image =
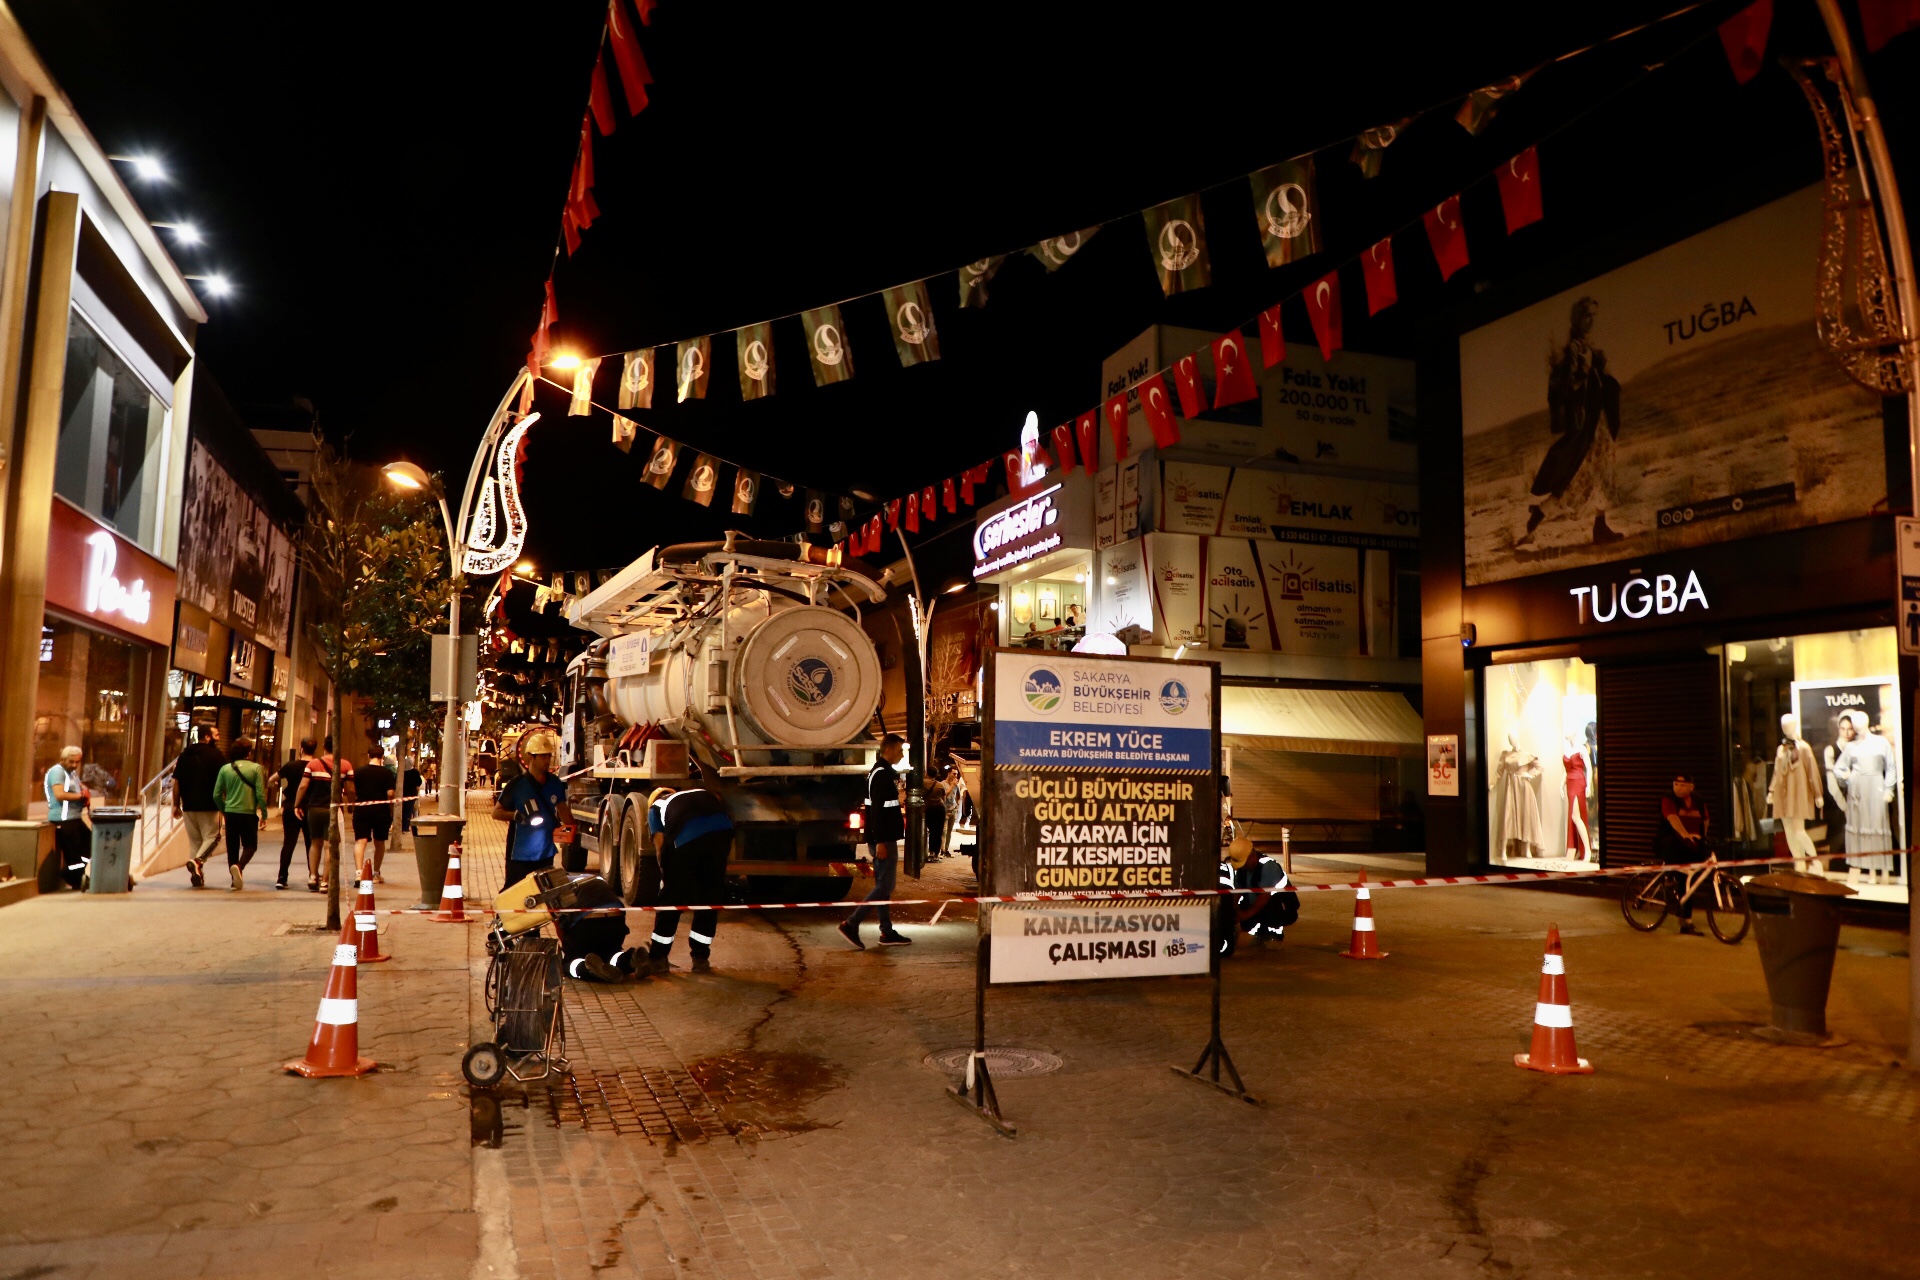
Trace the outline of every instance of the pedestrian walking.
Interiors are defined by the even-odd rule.
[[[908,945],[912,940],[894,929],[889,906],[869,907],[864,902],[886,902],[894,895],[899,861],[899,846],[905,830],[896,765],[904,755],[904,738],[891,732],[884,737],[875,763],[867,776],[867,790],[864,808],[864,826],[871,851],[875,887],[864,901],[837,928],[855,949],[865,950],[858,928],[870,913],[877,913],[880,946]]]
[[[929,859],[935,860],[945,857],[948,835],[958,808],[960,784],[958,768],[948,763],[937,777],[930,778],[926,794],[925,821],[927,833],[927,851]]]
[[[648,826],[662,871],[661,899],[668,904],[717,904],[726,893],[726,867],[734,836],[734,824],[722,798],[702,788],[658,788],[649,797]],[[717,931],[719,911],[710,909],[691,912],[688,941],[693,972],[711,972],[710,953]],[[679,926],[679,911],[656,910],[649,948],[649,973],[663,976],[670,973],[669,954]]]
[[[354,786],[357,801],[352,820],[355,843],[355,866],[364,865],[366,845],[371,841],[375,883],[385,883],[381,872],[384,855],[392,824],[392,800],[397,784],[395,774],[386,764],[384,748],[377,742],[369,747],[367,762],[355,775]]]
[[[88,791],[81,781],[80,771],[84,753],[79,746],[69,745],[62,748],[59,758],[44,775],[44,788],[48,806],[48,818],[54,827],[56,854],[60,858],[62,879],[72,888],[78,889],[90,859],[91,832],[85,817],[89,801]]]
[[[259,830],[268,808],[267,784],[264,772],[252,759],[253,741],[241,736],[233,741],[228,753],[229,759],[216,775],[215,793],[223,814],[231,892],[243,889],[243,870],[257,851]]]
[[[1655,833],[1655,852],[1657,861],[1672,864],[1689,864],[1703,862],[1707,856],[1708,811],[1695,797],[1695,784],[1690,775],[1678,772],[1670,785],[1670,794],[1660,801],[1660,820]],[[1687,894],[1679,904],[1680,934],[1697,936],[1699,932],[1692,923],[1693,894]]]
[[[407,757],[402,775],[402,804],[401,829],[404,834],[411,835],[417,799],[425,784],[425,779],[414,757]]]
[[[298,790],[309,762],[318,746],[314,739],[303,739],[298,749],[289,753],[289,760],[277,772],[277,781],[283,834],[275,890],[286,890],[291,858],[296,845],[305,837],[305,825],[296,807]],[[307,843],[307,860],[311,873],[317,865],[311,841]]]
[[[551,770],[558,748],[558,736],[549,731],[536,731],[525,738],[526,771],[513,779],[500,793],[493,810],[495,819],[509,822],[505,883],[509,887],[537,871],[551,867],[556,848],[555,837],[559,825],[572,823],[565,785]]]
[[[352,801],[353,767],[348,761],[334,759],[334,740],[329,736],[323,739],[321,754],[307,760],[296,795],[296,816],[305,826],[310,873],[308,885],[309,892],[324,892],[329,886],[321,877],[321,852],[329,836],[335,782],[339,784],[341,805]]]
[[[225,754],[218,745],[216,731],[211,725],[195,726],[193,744],[182,751],[174,767],[174,815],[185,822],[189,854],[187,865],[193,889],[205,888],[204,865],[221,839],[221,812],[214,793],[215,778],[226,763]]]

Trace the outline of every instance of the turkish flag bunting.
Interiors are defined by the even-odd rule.
[[[1859,11],[1867,47],[1870,52],[1876,52],[1893,38],[1920,25],[1920,0],[1860,0]]]
[[[1342,320],[1340,282],[1337,269],[1309,286],[1302,294],[1323,360],[1330,361],[1332,354],[1342,348]]]
[[[1423,215],[1426,232],[1443,279],[1447,279],[1469,263],[1468,249],[1460,211],[1459,196],[1448,198]]]
[[[573,195],[576,199],[585,195],[595,184],[591,135],[591,114],[583,116],[580,147],[573,178]]]
[[[934,485],[928,485],[923,488],[921,495],[922,518],[929,521],[936,519],[938,503],[937,493]]]
[[[1051,433],[1057,465],[1060,471],[1070,471],[1074,464],[1073,427],[1069,424],[1061,424],[1052,429]]]
[[[609,136],[614,132],[616,122],[608,80],[606,75],[604,61],[596,54],[594,69],[590,81],[589,108],[602,136]]]
[[[609,0],[607,31],[631,116],[637,115],[648,106],[647,86],[652,80],[635,33],[628,21],[623,6],[625,0]]]
[[[973,477],[973,472],[971,468],[962,473],[959,480],[960,496],[962,501],[971,507],[975,504],[975,481]]]
[[[582,244],[576,226],[573,203],[569,203],[563,207],[562,224],[563,237],[569,257],[576,252]]]
[[[1021,488],[1022,464],[1021,453],[1017,450],[1006,452],[1003,456],[1007,485],[1009,493],[1017,492]]]
[[[889,531],[898,529],[900,522],[901,499],[889,500],[885,505],[886,526]]]
[[[1530,147],[1511,159],[1495,172],[1508,235],[1543,218],[1543,210],[1536,148]]]
[[[1390,235],[1371,246],[1361,259],[1368,306],[1369,317],[1397,302],[1397,288]]]
[[[1085,471],[1090,475],[1094,473],[1098,464],[1098,416],[1096,412],[1090,411],[1077,416],[1075,427],[1080,458]]]
[[[1738,84],[1744,84],[1754,78],[1763,64],[1773,13],[1772,0],[1755,0],[1755,2],[1720,24],[1718,30],[1729,65]],[[1863,5],[1863,24],[1867,6]]]
[[[634,0],[641,24],[650,25],[651,13],[656,6],[658,0]]]
[[[557,305],[552,276],[546,280],[541,326],[543,330],[550,327],[558,321]]]
[[[1242,332],[1236,328],[1214,340],[1212,350],[1216,376],[1216,388],[1213,408],[1217,408],[1257,399],[1259,392],[1252,373],[1251,362]]]
[[[1108,430],[1114,444],[1117,459],[1124,460],[1128,455],[1128,419],[1127,394],[1123,392],[1103,403],[1103,412]]]
[[[1139,384],[1138,391],[1142,407],[1157,447],[1162,449],[1178,446],[1181,437],[1173,416],[1171,401],[1161,374],[1155,373]]]
[[[955,482],[951,477],[942,481],[941,490],[941,504],[947,514],[953,514],[957,512],[957,498]]]
[[[905,501],[905,530],[911,533],[919,531],[920,521],[920,504],[914,495],[909,495]]]
[[[1198,416],[1203,407],[1204,401],[1201,393],[1196,354],[1190,353],[1176,361],[1173,370],[1180,408],[1180,415],[1190,419]],[[1155,381],[1160,377],[1156,373]]]
[[[1277,303],[1259,314],[1259,333],[1264,368],[1271,368],[1285,360],[1286,348],[1281,325],[1281,305]]]
[[[876,554],[880,552],[884,534],[882,517],[877,513],[868,523],[867,546],[868,554]]]

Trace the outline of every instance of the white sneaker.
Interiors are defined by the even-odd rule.
[[[230,866],[231,891],[239,891],[243,889],[243,882],[241,869],[238,865]]]

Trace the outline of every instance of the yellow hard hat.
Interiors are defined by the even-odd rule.
[[[542,729],[529,733],[522,745],[522,751],[528,755],[556,755],[559,750],[559,741],[557,735],[551,731]]]
[[[675,794],[675,788],[662,786],[655,789],[648,795],[647,804],[650,807],[666,797]]]
[[[1227,848],[1227,860],[1236,867],[1244,866],[1253,853],[1254,847],[1252,840],[1244,835],[1234,839]]]

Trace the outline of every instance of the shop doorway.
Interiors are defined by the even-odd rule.
[[[1721,838],[1729,833],[1720,661],[1717,655],[1704,652],[1657,662],[1599,665],[1597,672],[1597,786],[1602,866],[1620,866],[1654,861],[1654,836],[1661,817],[1660,805],[1677,773],[1689,774],[1710,811],[1711,835]]]

